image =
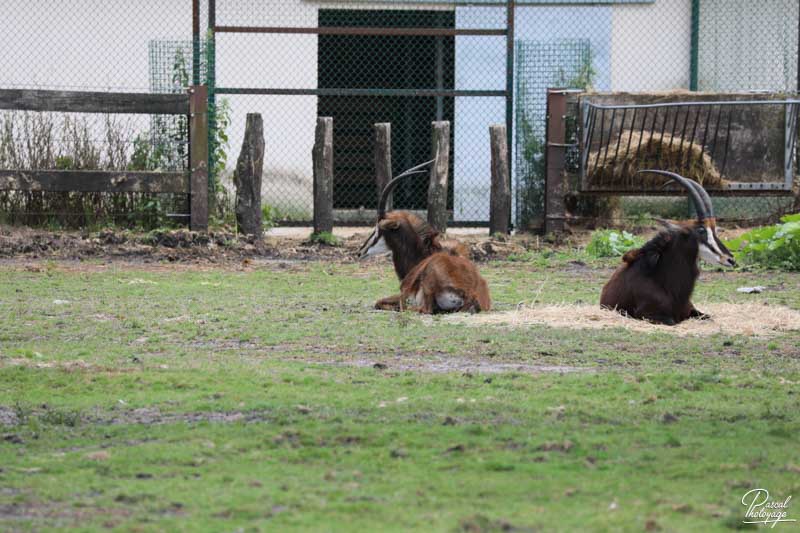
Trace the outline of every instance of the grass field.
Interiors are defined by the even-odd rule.
[[[373,300],[393,293],[398,286],[387,260],[371,262],[261,262],[223,267],[52,262],[0,263],[0,529],[109,528],[144,530],[192,530],[445,531],[544,530],[705,531],[744,527],[742,497],[751,488],[766,488],[776,500],[800,493],[800,331],[760,339],[736,334],[678,338],[668,330],[650,335],[623,330],[470,327],[440,318],[372,311]],[[512,310],[520,303],[595,303],[614,262],[593,262],[577,253],[534,252],[480,265],[499,310]],[[705,272],[694,297],[700,310],[703,302],[760,302],[800,309],[800,275],[769,272]],[[735,291],[741,285],[768,285],[763,295],[744,295]],[[787,514],[800,519],[800,503]]]

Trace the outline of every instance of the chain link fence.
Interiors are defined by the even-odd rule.
[[[509,64],[513,64],[513,121],[511,125],[513,218],[518,227],[539,227],[542,216],[545,89],[554,84],[603,91],[770,91],[795,93],[798,85],[798,3],[793,0],[658,0],[530,1],[516,4],[510,29],[507,4],[484,2],[349,1],[253,0],[140,0],[136,2],[82,0],[66,3],[6,0],[0,26],[0,87],[149,92],[176,92],[197,81],[210,86],[210,175],[223,191],[230,191],[230,175],[241,145],[246,113],[259,112],[264,118],[266,149],[262,204],[277,223],[307,223],[312,217],[312,149],[316,116],[334,117],[334,208],[340,222],[365,223],[372,219],[377,198],[373,157],[373,123],[392,123],[392,166],[395,173],[430,158],[432,120],[451,121],[450,207],[455,225],[488,223],[490,168],[489,125],[508,122]],[[104,115],[52,116],[53,126],[34,134],[35,114],[3,113],[0,168],[79,164],[84,168],[186,168],[186,126],[184,117],[118,115],[112,128]],[[610,199],[617,216],[685,215],[686,199],[661,198]],[[758,217],[790,207],[792,198],[761,197],[716,199],[721,216]],[[427,177],[407,181],[396,193],[395,207],[425,210]],[[26,136],[42,144],[45,154],[8,155],[28,143]],[[165,214],[186,212],[177,197],[151,207]],[[101,215],[99,196],[87,203],[59,207]],[[144,203],[134,200],[105,207],[110,214],[143,208]],[[85,121],[84,133],[68,142],[64,122]],[[77,155],[76,138],[101,155]],[[513,55],[509,63],[508,31],[513,29]],[[24,213],[47,207],[30,201]],[[9,213],[14,205],[0,202],[0,211]]]

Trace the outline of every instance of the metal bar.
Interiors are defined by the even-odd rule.
[[[746,196],[793,196],[793,192],[785,188],[783,183],[730,183],[725,189],[715,189],[707,188],[708,192],[714,196],[727,197]],[[581,190],[581,194],[597,196],[676,196],[676,190],[648,189],[600,189]]]
[[[601,109],[646,108],[676,107],[693,106],[709,106],[718,105],[722,106],[741,105],[770,105],[796,103],[800,103],[800,99],[776,99],[774,100],[737,100],[715,101],[702,101],[702,100],[687,102],[671,102],[652,104],[629,104],[611,105],[599,104],[588,102],[589,106]]]
[[[701,159],[704,152],[706,145],[708,134],[708,130],[710,122],[711,115],[713,110],[713,105],[707,109],[707,116],[704,128],[703,139],[701,146],[700,155]]]
[[[602,149],[603,141],[603,133],[605,121],[605,109],[601,109],[600,128],[600,136],[597,155],[593,169],[591,173],[593,175],[596,173],[600,158],[600,150]]]
[[[586,166],[588,161],[588,157],[591,149],[591,144],[594,131],[594,126],[596,119],[597,110],[587,107],[585,108],[586,118],[586,127],[584,131],[584,142],[581,156],[581,163],[582,187],[585,188],[589,185],[586,182],[587,171]]]
[[[669,116],[669,109],[666,109],[664,119],[663,117],[661,132],[659,141],[658,146],[658,159],[657,163],[660,167],[662,158],[662,150],[661,148],[663,144],[663,140],[665,133]]]
[[[678,119],[680,113],[680,109],[677,109],[675,115],[671,131],[671,135],[670,142],[668,147],[671,151],[672,144],[675,136]]]
[[[733,109],[729,109],[726,136],[725,149],[723,155],[723,163],[720,171],[720,175],[723,176],[725,175],[725,170],[727,162],[727,158],[730,144],[730,131],[732,120],[732,115]]]
[[[648,110],[646,108],[644,111],[644,115],[642,118],[642,125],[641,125],[639,141],[637,147],[636,153],[637,157],[637,167],[639,163],[640,165],[641,147],[643,136],[644,130],[645,128]],[[655,113],[657,115],[657,109]],[[655,122],[655,116],[654,118],[654,124]]]
[[[446,89],[442,90],[432,89],[371,89],[349,88],[245,88],[218,87],[214,90],[216,94],[255,95],[297,95],[320,96],[396,96],[419,97],[506,97],[508,93],[503,90],[458,90]]]
[[[208,19],[207,23],[208,29],[215,33],[216,29],[216,0],[208,0]]]
[[[700,0],[692,0],[691,7],[691,25],[690,48],[690,84],[689,88],[692,92],[698,90],[699,51],[699,34],[700,12]]]
[[[404,28],[392,27],[274,27],[260,26],[216,26],[212,27],[215,33],[251,33],[274,34],[305,34],[328,35],[362,35],[385,36],[507,36],[507,29],[479,29],[457,28],[440,28],[408,27]],[[513,6],[514,1],[508,2]]]
[[[797,136],[797,131],[798,113],[800,110],[800,106],[796,105],[791,105],[786,107],[786,119],[785,144],[786,146],[784,156],[784,180],[786,188],[791,189],[793,183],[794,171],[793,167],[794,163],[794,153]]]
[[[192,85],[200,85],[200,5],[199,7],[200,0],[192,0],[192,39],[193,43],[192,54]]]
[[[436,88],[439,91],[444,90],[443,73],[443,37],[437,36],[435,39],[435,66]],[[443,97],[437,95],[436,100],[436,121],[440,121],[444,120],[443,101]]]
[[[718,110],[714,134],[713,146],[712,151],[710,155],[713,161],[717,148],[719,129],[720,123],[721,121],[722,109],[721,105]]]
[[[678,162],[679,169],[682,165],[683,150],[683,146],[686,134],[688,128],[689,114],[689,109],[687,108],[685,112],[684,123],[679,143]],[[670,142],[672,143],[672,139]]]
[[[627,110],[623,110],[623,115],[620,122],[618,139],[615,151],[614,157],[614,161],[616,162],[619,154],[619,147],[621,143],[622,135],[624,127]]]
[[[505,119],[506,125],[508,159],[509,190],[513,190],[511,180],[513,175],[514,165],[513,151],[514,105],[514,69],[515,51],[514,47],[515,29],[515,0],[506,0],[506,26],[505,30],[506,40],[506,113]],[[509,229],[514,227],[511,210],[509,210]]]
[[[636,116],[638,110],[634,109],[634,112],[631,121],[631,126],[629,130],[629,136],[628,143],[626,149],[625,156],[626,160],[630,154],[630,149],[632,141],[632,137],[635,126]]]
[[[608,152],[613,132],[613,126],[614,128],[616,110],[612,110],[612,112],[609,130],[609,135],[607,143],[605,149],[603,161],[603,165],[605,168],[607,161]]]
[[[693,145],[697,130],[698,123],[701,111],[699,109],[695,115],[695,119],[692,131],[692,135],[691,137],[687,155],[687,166],[686,164],[687,169],[690,168],[691,162],[692,153],[691,149]],[[700,156],[702,162],[702,150]],[[687,111],[688,114],[688,108]]]

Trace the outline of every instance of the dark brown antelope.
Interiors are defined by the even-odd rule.
[[[359,258],[391,252],[395,271],[399,280],[403,282],[411,272],[428,258],[439,256],[429,268],[415,270],[415,280],[428,279],[425,288],[441,294],[438,302],[425,307],[421,303],[412,306],[424,312],[442,312],[462,310],[472,293],[471,281],[479,279],[485,283],[468,257],[469,253],[467,247],[457,241],[441,239],[438,232],[425,221],[412,213],[401,211],[386,212],[386,206],[389,198],[400,180],[421,171],[433,161],[408,169],[390,181],[382,192],[378,207],[378,223],[359,250]],[[386,310],[399,310],[403,308],[401,294],[377,300],[374,308]],[[472,272],[464,278],[456,274],[449,285],[442,273],[456,271],[460,273],[465,269]],[[485,306],[488,301],[488,287],[485,298],[481,300]],[[472,309],[479,310],[484,308],[470,304]],[[439,281],[432,285],[434,278]]]
[[[673,325],[689,318],[706,319],[710,317],[696,309],[690,300],[699,272],[698,257],[708,262],[730,267],[735,266],[735,259],[717,236],[715,219],[712,202],[707,192],[698,183],[671,172],[656,170],[641,170],[645,172],[666,175],[685,188],[695,207],[697,214],[697,220],[681,222],[658,221],[667,227],[639,249],[630,250],[622,258],[623,262],[614,273],[602,290],[600,303],[604,308],[614,309],[631,317],[669,325]]]

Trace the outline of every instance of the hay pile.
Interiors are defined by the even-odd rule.
[[[583,329],[624,328],[631,331],[650,333],[666,333],[682,336],[705,336],[720,333],[731,335],[739,334],[747,336],[768,337],[792,330],[800,330],[800,312],[781,306],[759,304],[699,303],[696,307],[712,316],[711,320],[690,319],[675,326],[660,325],[626,317],[616,312],[603,309],[596,305],[546,305],[520,308],[514,311],[487,313],[472,315],[451,315],[446,319],[471,326],[492,325],[514,327],[523,327],[531,325],[544,325],[556,328]]]
[[[641,132],[630,130],[623,130],[621,138],[616,133],[607,147],[603,146],[600,150],[591,152],[588,157],[586,171],[591,187],[611,189],[660,189],[666,181],[666,177],[650,174],[636,174],[637,170],[650,168],[671,171],[682,175],[699,183],[708,189],[719,189],[728,186],[708,154],[702,150],[699,141],[690,142],[678,135],[673,136],[665,132],[663,136],[658,132]],[[669,185],[668,189],[683,190],[676,185]]]

